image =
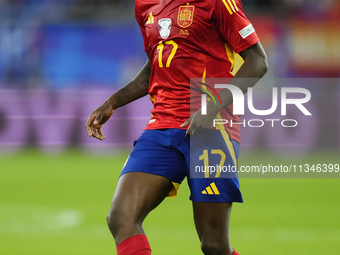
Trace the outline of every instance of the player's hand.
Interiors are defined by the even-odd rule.
[[[113,107],[108,103],[106,102],[100,106],[95,110],[91,113],[85,125],[86,129],[87,132],[90,137],[94,137],[100,140],[104,140],[105,138],[104,134],[102,132],[102,127],[109,119],[112,115],[114,111]]]
[[[196,112],[187,119],[180,127],[186,127],[190,125],[186,132],[185,136],[188,138],[192,135],[197,135],[209,132],[213,126],[213,121],[216,116],[212,114],[208,115],[203,115],[201,114],[201,110],[199,110]]]

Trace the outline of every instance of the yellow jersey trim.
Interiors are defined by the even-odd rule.
[[[224,125],[222,124],[216,124],[216,130],[219,130],[227,146],[231,156],[234,162],[236,168],[237,170],[237,161],[235,152],[234,147],[230,139],[229,135],[225,129]],[[222,119],[220,112],[217,115],[217,119]]]
[[[180,183],[178,183],[172,182],[173,186],[172,190],[168,193],[168,197],[169,197],[173,198],[177,196],[178,190],[180,186]]]
[[[239,10],[235,1],[236,0],[222,0],[222,1],[224,4],[230,15],[232,15],[234,13],[239,11]]]
[[[232,72],[234,68],[235,63],[235,59],[234,55],[235,53],[234,51],[229,44],[225,43],[225,47],[227,55],[228,58],[231,63],[230,73],[232,74]]]

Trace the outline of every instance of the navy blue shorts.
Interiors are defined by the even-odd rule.
[[[206,134],[195,136],[189,139],[184,137],[186,130],[178,129],[159,129],[155,130],[145,130],[138,139],[134,143],[134,147],[123,168],[121,175],[130,172],[143,172],[166,177],[172,182],[174,186],[173,190],[169,193],[170,198],[176,196],[179,186],[186,176],[191,193],[190,200],[197,202],[243,202],[242,196],[239,187],[239,181],[237,175],[237,163],[239,151],[239,143],[229,139],[228,133],[224,130],[212,130]]]

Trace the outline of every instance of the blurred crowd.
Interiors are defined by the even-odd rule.
[[[134,0],[0,0],[0,18],[1,22],[11,20],[40,19],[41,21],[58,22],[80,20],[88,20],[105,21],[125,19],[129,19],[133,18]],[[339,15],[339,10],[340,0],[242,0],[246,10],[250,12],[262,10],[267,12],[274,9],[282,11],[299,10],[306,12],[337,12]]]
[[[283,12],[299,12],[309,14],[321,13],[322,14],[330,13],[332,15],[340,15],[340,0],[242,0],[243,4],[248,8],[254,11],[259,11],[264,10],[265,12],[272,11],[276,11],[276,13]]]
[[[133,19],[133,2],[121,0],[0,0],[0,86],[20,87],[35,86],[42,86],[44,76],[42,69],[41,59],[44,28],[50,24],[65,24],[77,22],[108,22],[116,20]]]
[[[0,6],[1,10],[7,10],[18,11],[18,9],[25,8],[28,15],[43,9],[50,11],[49,15],[54,15],[55,12],[61,14],[57,11],[62,9],[68,13],[70,12],[75,14],[74,18],[94,18],[101,13],[107,12],[108,9],[112,11],[116,9],[123,11],[129,8],[133,9],[134,4],[134,0],[0,0]],[[333,10],[334,6],[339,4],[339,0],[242,0],[243,4],[248,8],[255,8],[259,7],[267,9],[275,7],[283,9],[292,8],[297,8],[302,7],[306,9]]]
[[[22,23],[23,22],[54,22],[77,21],[111,21],[129,19],[133,19],[134,7],[134,0],[0,0],[0,18],[1,24],[10,22],[15,23],[16,21]],[[244,7],[248,12],[261,11],[269,12],[272,10],[286,11],[295,10],[300,10],[304,12],[327,12],[339,14],[340,0],[242,0]]]
[[[42,84],[44,76],[42,69],[41,54],[42,46],[44,39],[44,29],[48,24],[91,23],[114,23],[124,21],[133,22],[134,16],[134,0],[0,0],[0,86],[28,86]],[[300,11],[305,13],[312,12],[314,18],[314,13],[332,13],[336,16],[340,16],[340,0],[242,0],[244,6],[248,13],[264,12],[268,13],[293,12]]]

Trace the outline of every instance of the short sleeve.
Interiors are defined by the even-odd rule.
[[[141,30],[144,41],[144,49],[147,54],[151,53],[150,52],[150,46],[146,36],[145,27],[141,12],[139,7],[138,4],[139,1],[136,1],[135,8],[135,17],[139,26]]]
[[[253,26],[247,18],[243,10],[241,0],[216,0],[215,10],[214,10],[216,18],[217,26],[220,32],[224,38],[231,46],[236,53],[238,53],[244,50],[257,43],[259,39]]]

